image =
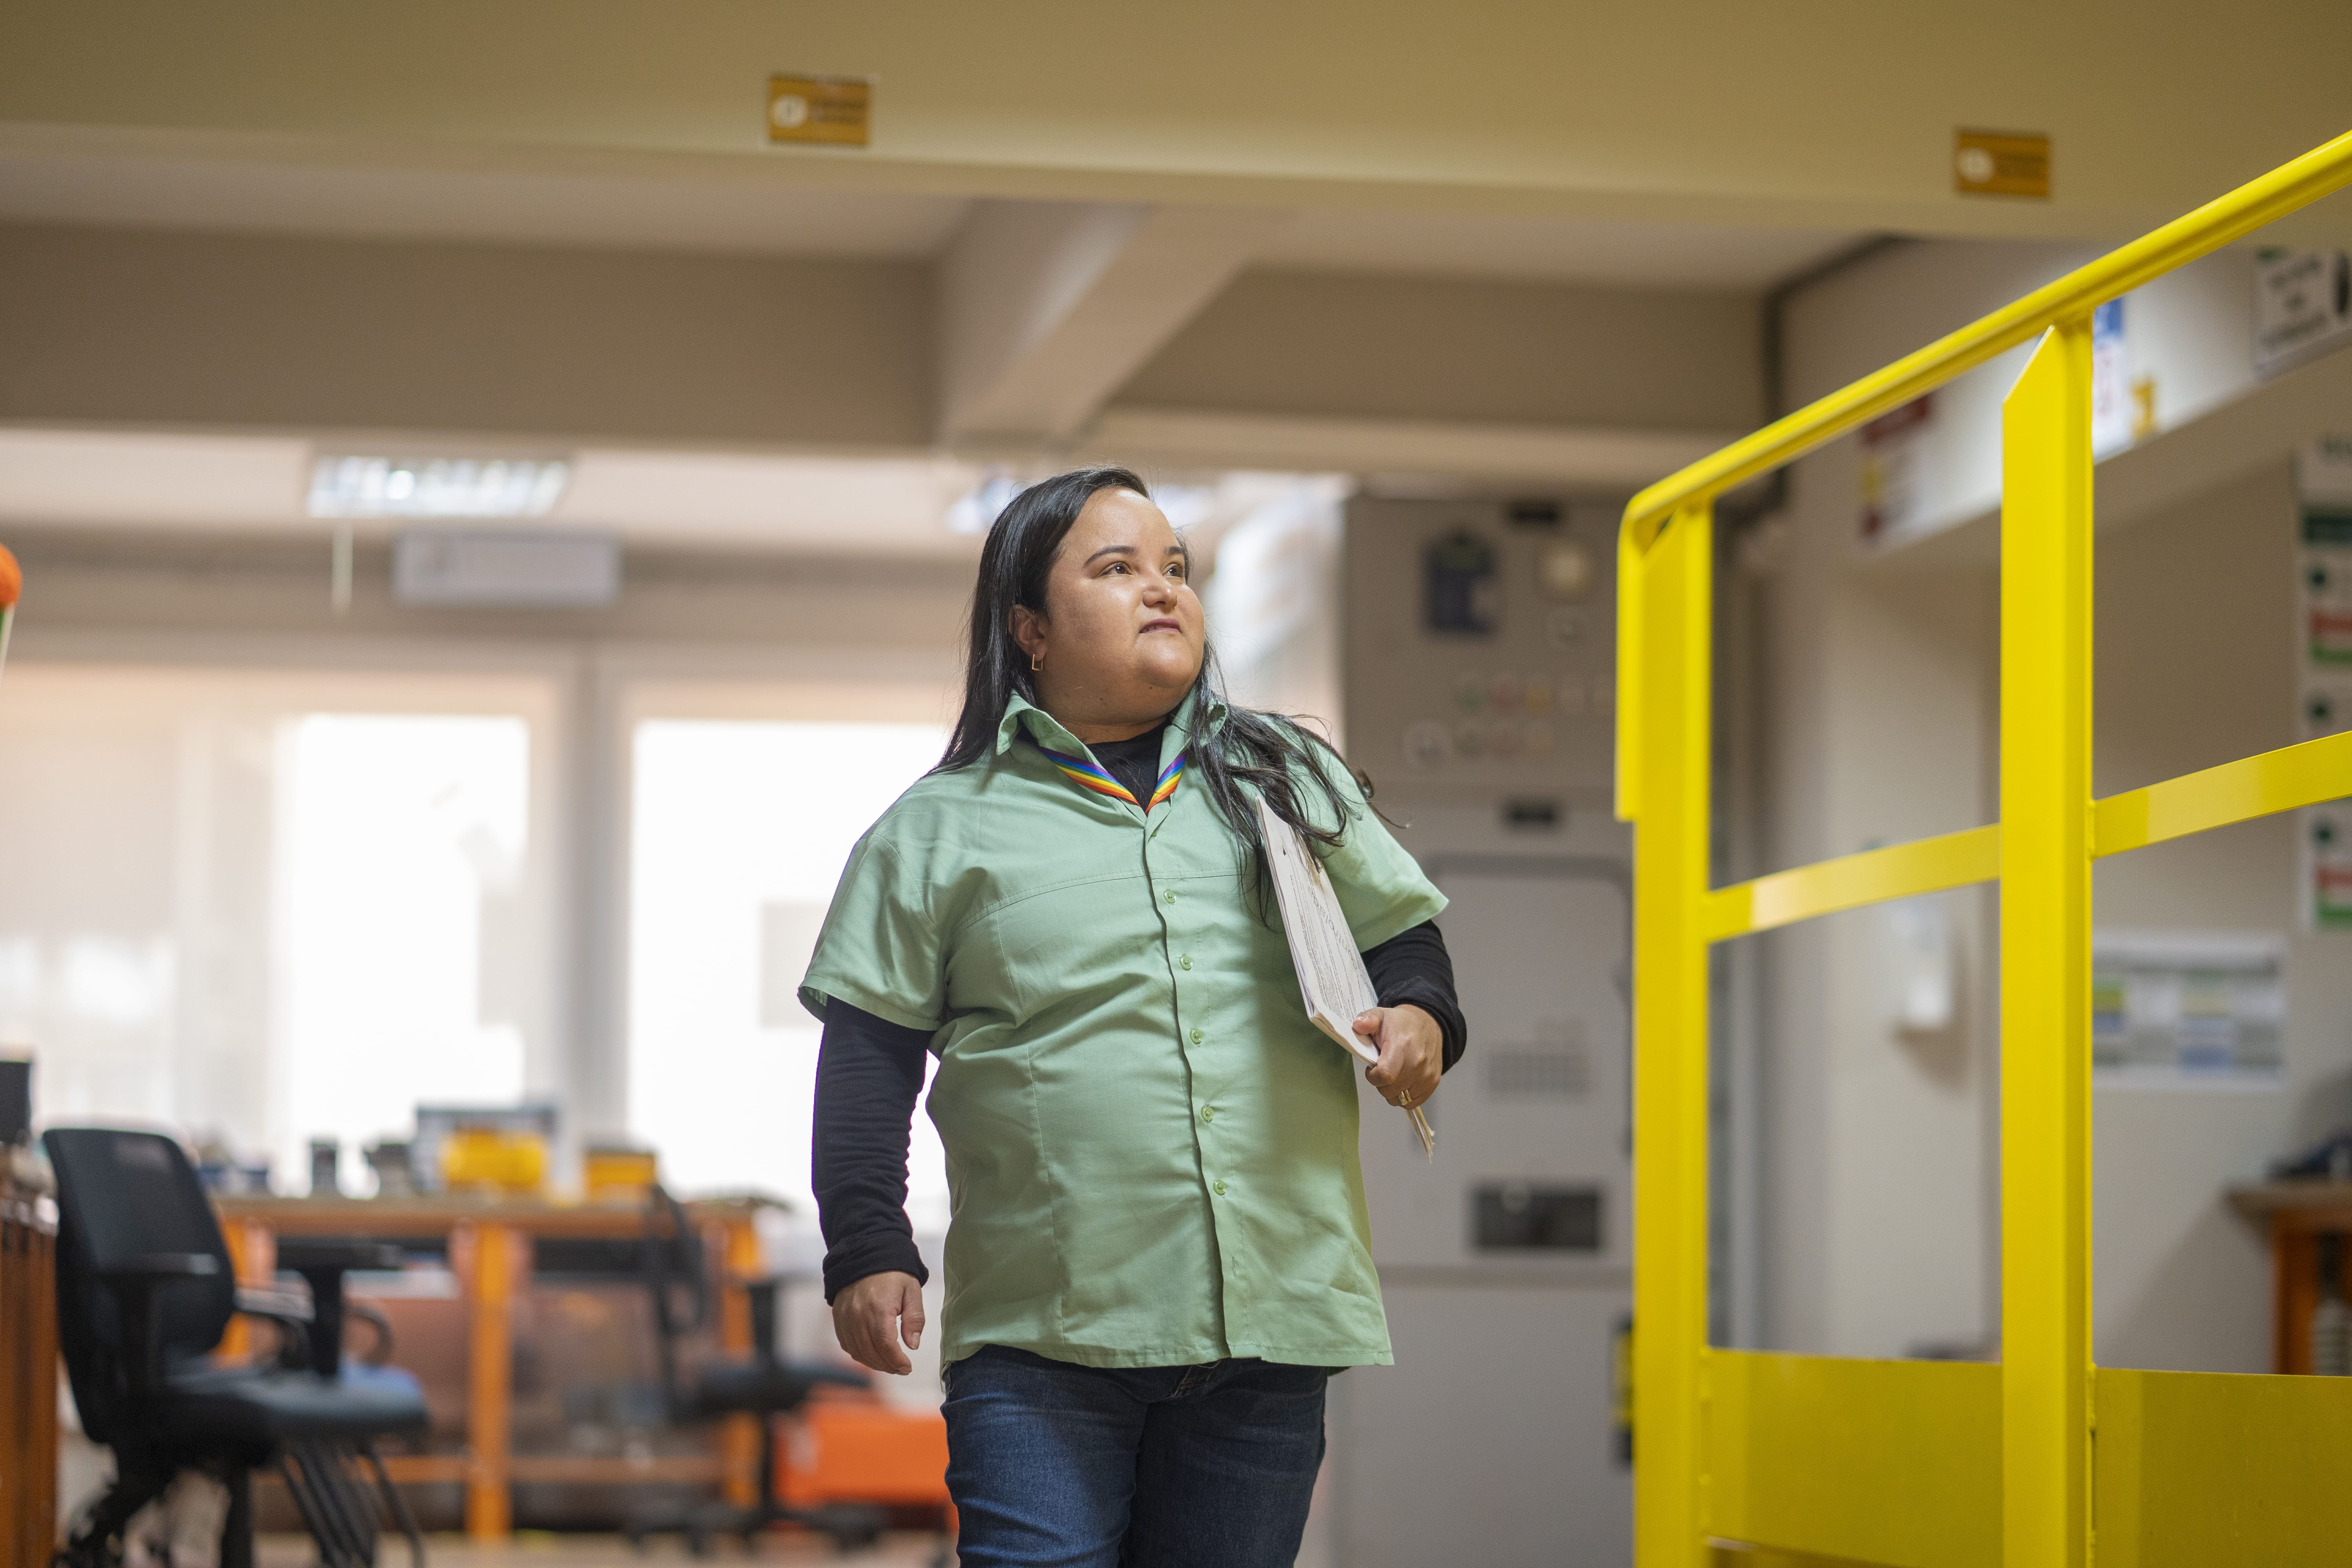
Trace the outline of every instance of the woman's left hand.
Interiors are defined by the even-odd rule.
[[[1434,1017],[1419,1006],[1408,1004],[1366,1010],[1354,1021],[1353,1029],[1379,1050],[1381,1059],[1366,1068],[1366,1079],[1392,1106],[1408,1107],[1424,1105],[1438,1088],[1443,1068],[1443,1036]]]

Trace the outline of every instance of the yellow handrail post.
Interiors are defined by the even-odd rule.
[[[2090,321],[2079,316],[2051,328],[2004,403],[2000,589],[2000,1026],[2003,1563],[2006,1568],[2081,1568],[2089,1561],[2091,1447],[2090,1071],[2092,468]]]
[[[1634,984],[1635,1528],[1638,1568],[1697,1568],[1704,1559],[1706,1498],[1701,1445],[1707,1309],[1706,952],[1702,916],[1708,879],[1712,526],[1708,503],[1682,507],[1620,588],[1635,633],[1642,703],[1631,789],[1620,807],[1636,823],[1634,860],[1637,952]]]

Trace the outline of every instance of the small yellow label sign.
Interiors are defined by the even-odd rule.
[[[1956,132],[1953,170],[1956,189],[1959,194],[2020,196],[2046,199],[2052,195],[2051,141],[2047,134],[1960,130]]]
[[[776,75],[768,80],[767,138],[770,142],[865,147],[869,143],[872,84],[867,79]]]

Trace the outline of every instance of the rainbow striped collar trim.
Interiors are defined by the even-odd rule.
[[[1074,784],[1094,793],[1141,807],[1146,813],[1172,797],[1180,784],[1187,763],[1188,752],[1180,752],[1162,771],[1148,803],[1139,802],[1131,792],[1090,758],[1062,753],[1037,742],[1038,749]]]

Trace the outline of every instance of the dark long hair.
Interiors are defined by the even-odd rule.
[[[1011,628],[1016,605],[1044,615],[1048,574],[1064,541],[1089,499],[1102,489],[1122,489],[1149,496],[1144,480],[1123,468],[1099,467],[1068,471],[1033,484],[1014,497],[994,521],[983,547],[971,613],[964,701],[947,750],[934,773],[967,768],[992,752],[1013,693],[1037,703],[1034,676]],[[1213,648],[1204,646],[1202,667],[1192,689],[1197,721],[1188,742],[1187,783],[1203,786],[1215,810],[1248,852],[1260,911],[1271,884],[1263,831],[1244,785],[1254,787],[1278,818],[1295,827],[1313,845],[1328,848],[1339,845],[1354,809],[1332,778],[1347,765],[1328,742],[1288,717],[1228,705],[1222,724],[1206,724],[1208,704],[1225,700]],[[1328,805],[1331,827],[1318,826],[1308,816],[1301,779]]]

